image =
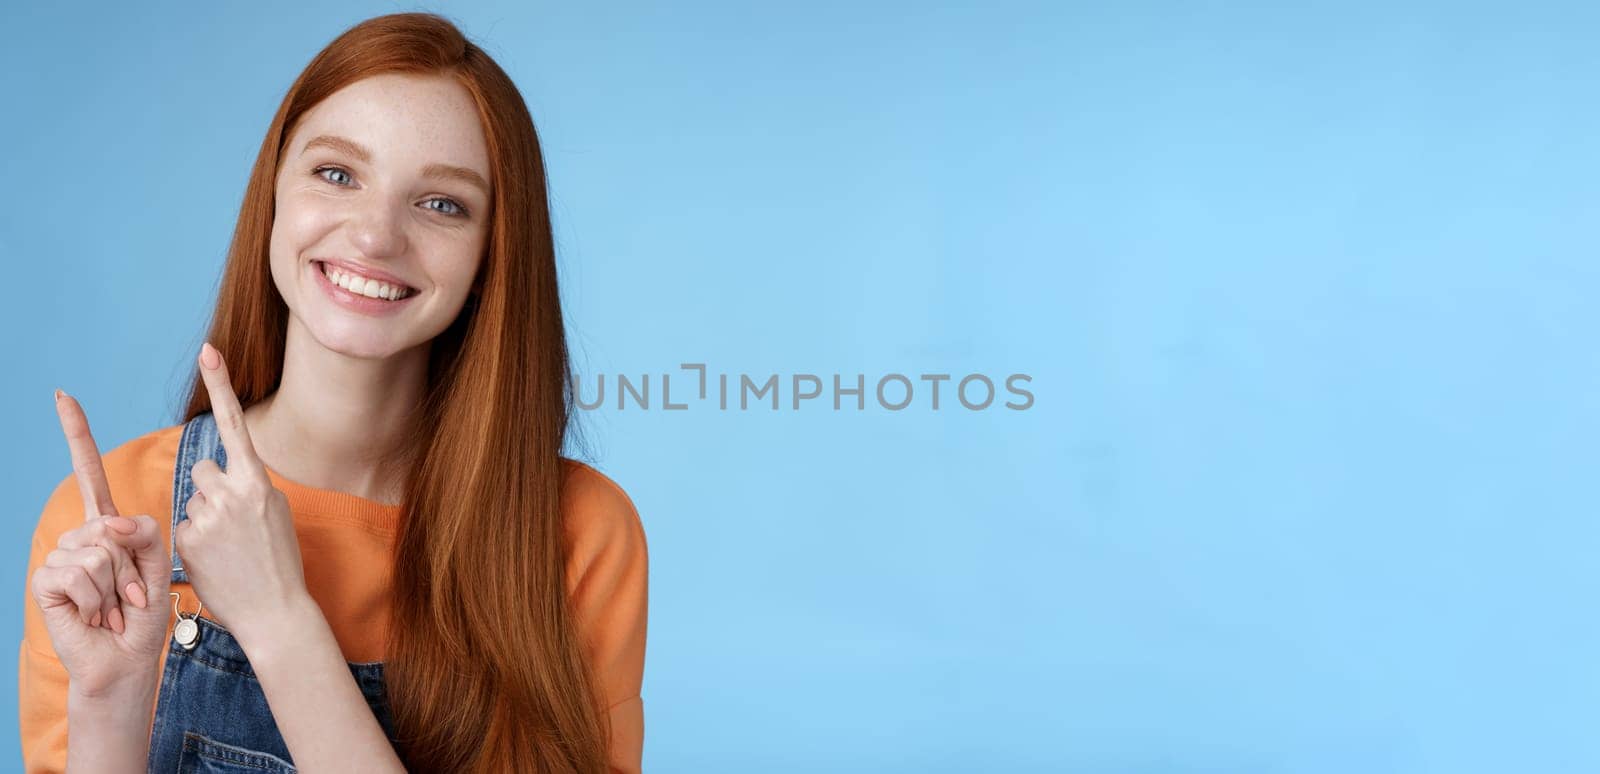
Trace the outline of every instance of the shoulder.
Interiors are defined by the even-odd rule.
[[[648,613],[648,553],[642,524],[631,497],[614,480],[585,463],[563,459],[562,509],[570,542],[567,563],[567,588],[590,662],[595,671],[613,726],[614,767],[636,772],[643,721],[640,697],[645,657]]]
[[[617,482],[588,464],[563,457],[563,473],[561,506],[572,568],[580,575],[585,566],[597,563],[644,566],[647,550],[643,524],[632,498]]]
[[[586,463],[568,458],[562,458],[563,474],[561,501],[569,531],[585,529],[643,529],[634,501],[615,480]]]
[[[122,515],[150,514],[160,521],[170,516],[171,482],[182,425],[173,425],[149,432],[102,453],[102,462],[113,500]],[[82,495],[73,472],[69,469],[49,495],[42,512],[35,540],[53,548],[59,535],[82,524],[84,517]]]

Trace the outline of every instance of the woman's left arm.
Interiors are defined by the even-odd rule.
[[[273,486],[249,436],[243,413],[219,353],[207,342],[200,356],[201,371],[228,463],[226,472],[213,460],[201,460],[190,469],[198,492],[184,507],[189,518],[178,523],[173,537],[194,590],[215,619],[235,636],[255,672],[283,740],[299,771],[405,771],[402,764],[360,691],[323,612],[307,591],[297,535],[286,495]]]
[[[644,724],[641,690],[645,657],[648,596],[648,548],[642,522],[630,497],[611,479],[582,463],[572,462],[562,497],[569,539],[567,575],[568,588],[588,650],[588,656],[597,673],[611,727],[608,754],[609,770],[617,774],[637,774],[641,771]]]
[[[280,733],[298,771],[406,771],[356,683],[329,624],[316,602],[307,595],[300,603],[285,609],[274,619],[257,620],[237,637],[263,690]]]

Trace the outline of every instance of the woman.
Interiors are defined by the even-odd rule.
[[[78,403],[58,392],[57,405],[75,467],[46,503],[33,544],[20,680],[22,751],[31,771],[253,771],[636,771],[640,768],[647,559],[644,533],[628,495],[596,470],[561,456],[573,402],[541,158],[534,126],[518,91],[502,70],[446,20],[427,14],[396,14],[355,25],[318,54],[291,87],[270,126],[249,180],[208,337],[182,421],[99,456]]]

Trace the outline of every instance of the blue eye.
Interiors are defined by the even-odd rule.
[[[431,207],[428,208],[445,215],[466,215],[465,208],[459,203],[447,198],[434,198],[427,201],[429,204],[436,203],[441,203],[447,206],[449,209],[442,209]]]
[[[337,167],[327,166],[314,169],[314,174],[337,185],[346,185],[347,183],[331,179],[323,173],[328,172],[336,173],[343,176],[347,179],[351,176],[344,170]]]
[[[334,166],[322,166],[312,170],[314,174],[330,183],[341,186],[348,186],[351,182],[351,175],[344,169]],[[442,203],[443,207],[428,206],[427,208],[440,214],[451,216],[464,216],[468,215],[466,208],[461,204],[452,199],[441,197],[437,197],[427,200],[427,204]],[[343,179],[335,179],[330,175],[339,175]]]

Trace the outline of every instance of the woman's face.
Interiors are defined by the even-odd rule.
[[[270,252],[271,275],[292,316],[322,347],[354,357],[385,358],[430,341],[456,318],[474,282],[488,235],[492,184],[486,143],[475,104],[463,86],[448,77],[387,74],[365,78],[336,92],[304,114],[285,147],[277,175]]]

